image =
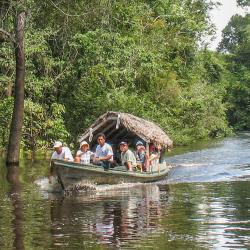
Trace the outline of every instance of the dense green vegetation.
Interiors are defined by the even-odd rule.
[[[213,32],[212,25],[209,19],[209,11],[216,4],[205,0],[153,0],[119,1],[104,0],[100,1],[36,1],[28,0],[23,8],[27,10],[27,19],[25,35],[26,56],[25,113],[22,142],[24,149],[34,150],[51,146],[51,142],[56,139],[71,142],[100,115],[109,110],[128,112],[156,122],[173,138],[176,144],[185,144],[195,140],[228,135],[231,131],[231,125],[237,129],[249,129],[250,95],[249,55],[250,51],[249,14],[245,17],[234,16],[224,31],[224,36],[220,46],[220,52],[213,52],[200,45],[203,37]],[[13,86],[15,75],[13,44],[0,38],[0,148],[6,147],[13,104]],[[1,5],[2,29],[12,32],[12,18],[11,7],[16,1],[7,1]],[[249,1],[238,1],[244,6],[248,5]]]
[[[230,122],[236,129],[241,130],[250,130],[250,13],[243,17],[239,15],[233,16],[228,24],[223,31],[223,37],[218,50],[223,51],[230,53],[226,56],[225,60],[229,74],[228,73],[227,90],[227,102],[229,103],[228,116]]]

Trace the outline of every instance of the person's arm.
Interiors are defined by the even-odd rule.
[[[73,161],[74,160],[70,150],[69,148],[65,148],[64,159],[66,161]]]
[[[108,155],[104,157],[99,157],[98,160],[101,161],[107,161],[111,159],[113,155]]]
[[[80,163],[81,152],[82,151],[78,150],[74,159],[74,160],[76,163]]]
[[[127,163],[128,171],[132,171],[132,164],[129,160]]]
[[[94,161],[95,159],[95,153],[94,153],[90,151],[90,161]]]
[[[108,145],[107,150],[107,156],[101,157],[98,158],[99,161],[109,161],[113,156],[113,151],[110,145],[109,147]]]
[[[152,153],[149,158],[150,162],[151,161],[155,159],[159,159],[160,155],[159,157],[159,154],[155,153]]]

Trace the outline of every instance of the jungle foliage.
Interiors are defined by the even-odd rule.
[[[235,129],[240,130],[250,130],[250,14],[244,16],[237,15],[233,16],[223,31],[223,38],[219,46],[219,50],[227,53],[225,56],[225,60],[227,63],[226,67],[228,71],[228,77],[226,89],[227,89],[227,94],[226,99],[229,105],[228,108],[228,118],[230,123]]]
[[[244,87],[245,80],[249,81],[249,73],[245,72],[244,78],[241,72],[247,65],[240,56],[243,50],[249,51],[249,47],[243,47],[235,52],[229,51],[226,45],[221,46],[231,53],[237,54],[237,62],[229,56],[222,56],[221,53],[212,52],[201,46],[202,37],[213,33],[213,27],[209,18],[209,10],[216,5],[212,1],[200,0],[149,0],[113,1],[109,0],[53,1],[49,0],[41,1],[26,0],[26,6],[19,6],[27,11],[25,37],[26,69],[25,92],[25,113],[22,142],[24,149],[33,150],[50,147],[53,140],[58,139],[68,142],[75,142],[78,135],[100,115],[109,110],[126,112],[157,122],[177,144],[185,144],[195,140],[228,135],[231,131],[228,124],[228,119],[233,125],[235,111],[240,112],[237,105],[232,100],[242,90],[246,95]],[[13,45],[5,39],[0,37],[0,135],[0,147],[6,147],[13,103],[13,84],[15,75]],[[12,20],[11,7],[16,1],[7,1],[1,6],[2,28],[12,33]],[[230,74],[232,68],[236,70],[238,74]],[[236,69],[236,64],[244,68]],[[238,1],[242,4],[246,5],[244,1]]]

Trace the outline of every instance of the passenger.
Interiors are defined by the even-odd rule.
[[[122,165],[125,165],[127,167],[128,171],[132,171],[134,166],[135,168],[136,166],[136,160],[135,156],[131,150],[129,149],[128,148],[128,143],[124,141],[122,141],[121,143],[120,141],[119,147],[120,145],[121,157]]]
[[[58,141],[56,141],[53,146],[54,150],[55,150],[52,155],[51,158],[52,159],[58,159],[68,161],[72,161],[74,160],[70,150],[68,147],[63,147],[63,146],[62,142]]]
[[[75,159],[75,162],[85,164],[89,164],[94,155],[94,153],[89,150],[89,146],[88,142],[84,141],[83,140],[80,144],[80,149],[77,151]]]
[[[149,155],[150,155],[155,151],[155,147],[154,143],[151,142],[149,145]]]
[[[151,166],[155,166],[155,165],[159,164],[159,160],[161,156],[161,154],[162,148],[160,144],[159,144],[155,146],[154,147],[154,148],[152,152],[150,154],[149,161]]]
[[[122,164],[121,161],[121,152],[119,146],[120,145],[116,146],[115,145],[111,148],[113,149],[113,154],[114,152],[113,157],[113,161],[112,165],[115,167],[120,165]]]
[[[142,142],[140,141],[139,140],[136,144],[136,150],[135,154],[136,160],[139,165],[141,165],[141,168],[144,170],[142,171],[147,171],[148,166],[149,158],[148,154],[146,153],[146,149]]]
[[[112,148],[109,144],[105,142],[106,138],[104,134],[103,133],[99,133],[97,136],[97,141],[99,145],[97,146],[93,163],[97,165],[101,165],[105,168],[109,168],[110,167],[112,162],[113,162],[113,152]]]

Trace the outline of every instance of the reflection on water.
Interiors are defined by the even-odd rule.
[[[22,230],[23,224],[23,206],[21,196],[21,186],[19,178],[19,167],[15,166],[12,166],[7,168],[7,174],[6,178],[10,185],[10,189],[8,194],[11,200],[13,217],[12,221],[13,235],[14,233],[13,248],[16,249],[24,249],[23,239],[24,237],[23,228]]]
[[[248,133],[239,136],[214,143],[206,148],[197,150],[190,148],[190,152],[168,157],[167,160],[178,166],[172,171],[168,179],[156,184],[144,184],[109,186],[101,186],[94,192],[79,193],[64,195],[60,193],[51,193],[45,177],[48,171],[48,162],[42,161],[35,161],[32,165],[27,161],[20,166],[20,176],[16,171],[10,172],[0,163],[0,214],[0,249],[125,249],[250,249],[250,191],[249,187],[250,165],[250,137]]]
[[[76,229],[79,232],[91,234],[98,239],[97,241],[102,244],[107,244],[116,247],[120,247],[130,240],[136,240],[144,237],[151,232],[157,233],[157,231],[160,225],[159,221],[162,216],[162,205],[160,201],[160,191],[158,185],[138,185],[128,190],[122,190],[105,192],[99,191],[99,193],[93,194],[78,195],[73,197],[69,196],[59,198],[60,202],[54,202],[51,207],[51,216],[52,224],[54,225],[53,230],[54,239],[57,245],[68,245],[71,239],[65,238],[69,231]],[[65,222],[58,227],[58,226],[62,220]],[[68,218],[73,218],[73,225],[72,220],[68,220]]]

